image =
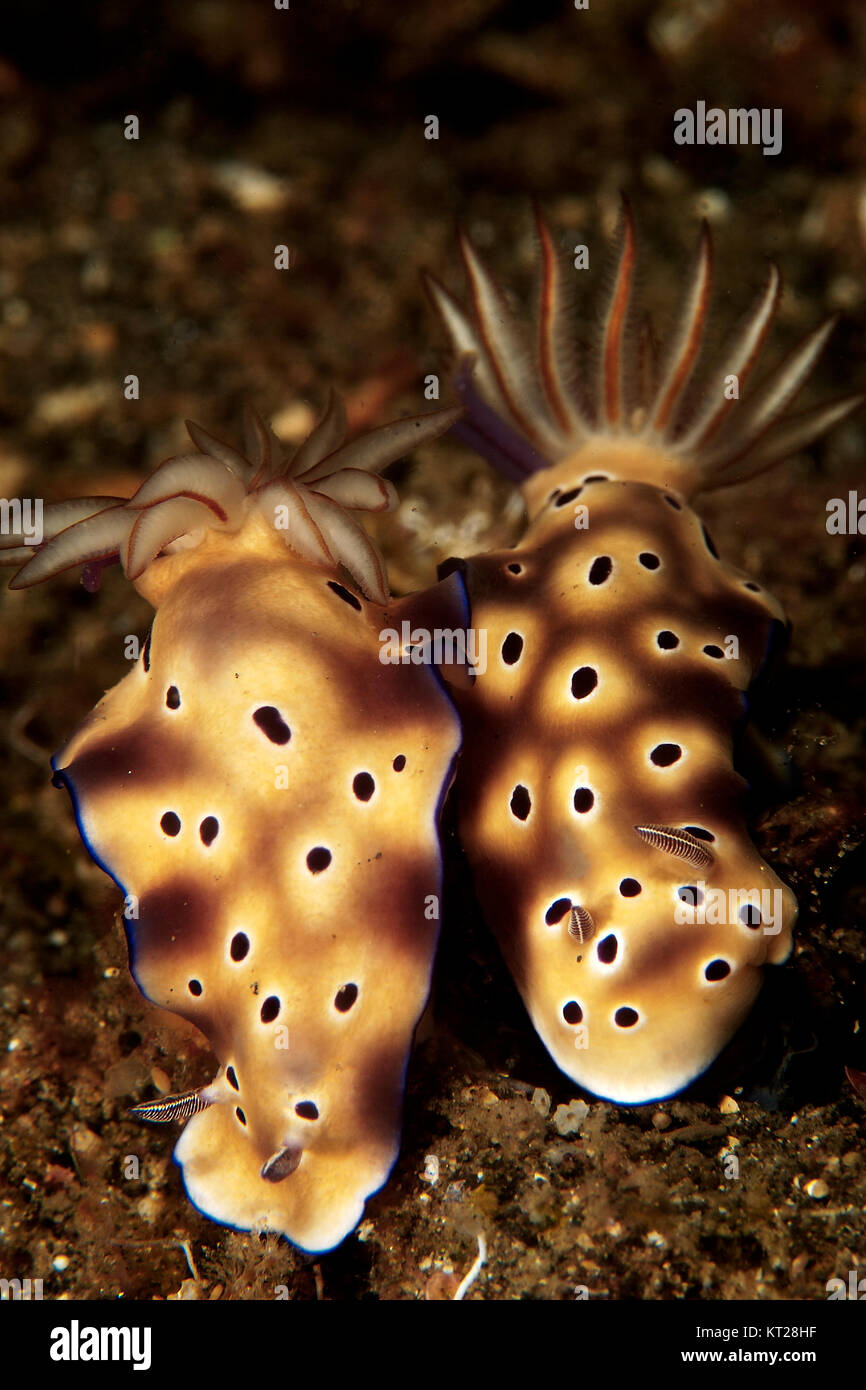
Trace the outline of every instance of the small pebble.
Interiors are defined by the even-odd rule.
[[[83,292],[87,294],[103,294],[111,287],[112,281],[111,265],[105,255],[100,252],[95,252],[86,258],[80,271],[80,282]]]
[[[715,188],[710,188],[702,191],[693,202],[697,214],[712,224],[725,222],[729,218],[731,211],[731,200],[723,190]]]
[[[659,1111],[654,1113],[652,1117],[652,1124],[657,1131],[663,1131],[669,1128],[671,1123],[671,1117],[664,1112]]]
[[[242,211],[253,214],[262,213],[271,213],[281,210],[290,198],[290,187],[286,180],[261,168],[238,161],[224,161],[215,165],[212,170],[213,182]]]
[[[726,1095],[721,1098],[719,1106],[720,1113],[725,1114],[730,1114],[739,1113],[740,1108],[736,1100],[732,1096]]]
[[[9,327],[19,328],[28,323],[31,313],[30,306],[26,301],[16,298],[11,298],[4,303],[2,312],[4,321]]]
[[[98,417],[113,401],[112,390],[106,381],[94,380],[82,385],[72,385],[46,392],[38,398],[32,416],[32,425],[40,433],[86,426]]]
[[[275,415],[271,421],[272,427],[276,435],[289,443],[298,443],[305,439],[315,424],[316,418],[310,406],[304,402],[294,402]]]
[[[193,1278],[188,1278],[183,1280],[179,1289],[175,1295],[168,1295],[168,1301],[200,1301],[204,1296],[200,1286]]]
[[[830,1190],[828,1184],[822,1179],[811,1179],[805,1186],[804,1190],[808,1196],[815,1200],[825,1200],[829,1195]]]
[[[531,1103],[534,1109],[541,1115],[546,1117],[549,1113],[551,1104],[551,1098],[548,1092],[542,1088],[535,1088],[532,1093],[531,1099]]]
[[[84,1125],[74,1125],[69,1140],[70,1149],[76,1161],[79,1171],[87,1177],[91,1178],[102,1175],[109,1161],[109,1150],[101,1137]]]
[[[159,1218],[164,1204],[161,1195],[157,1192],[150,1192],[141,1198],[135,1205],[135,1209],[142,1220],[150,1225],[155,1224]]]
[[[589,1106],[579,1100],[575,1100],[566,1105],[561,1105],[556,1108],[553,1119],[554,1125],[560,1135],[578,1134],[589,1112]]]
[[[55,1271],[62,1273],[69,1267],[70,1259],[65,1255],[57,1255],[52,1262],[52,1266]]]

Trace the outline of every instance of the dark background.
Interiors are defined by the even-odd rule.
[[[356,428],[422,405],[424,373],[445,370],[444,342],[417,279],[424,265],[461,288],[454,226],[462,221],[519,301],[531,285],[536,250],[528,199],[539,197],[564,243],[591,246],[585,302],[597,301],[621,188],[629,191],[642,233],[642,289],[659,327],[670,313],[702,215],[716,234],[716,320],[727,328],[763,280],[765,257],[778,260],[788,285],[773,339],[779,354],[830,311],[844,316],[810,388],[815,399],[866,384],[866,10],[860,3],[732,0],[505,4],[490,0],[397,7],[392,3],[211,3],[26,5],[4,27],[0,73],[0,494],[51,497],[131,490],[150,467],[182,446],[185,416],[235,440],[242,402],[250,398],[288,438],[302,438],[331,383],[345,392]],[[173,1135],[128,1122],[127,1107],[154,1094],[154,1078],[178,1091],[207,1079],[213,1066],[199,1038],[143,1003],[129,978],[112,887],[86,860],[66,801],[47,784],[47,759],[124,669],[123,636],[147,630],[148,610],[115,574],[94,599],[71,577],[2,601],[0,692],[7,736],[3,766],[0,1063],[0,1274],[43,1277],[47,1296],[269,1298],[281,1283],[297,1298],[448,1298],[485,1230],[491,1255],[474,1297],[560,1299],[584,1283],[595,1298],[819,1298],[862,1249],[866,1170],[858,1134],[864,1104],[843,1067],[866,1069],[857,1026],[863,1007],[863,635],[866,564],[862,538],[826,535],[826,500],[863,484],[864,416],[765,478],[707,499],[704,509],[720,550],[778,593],[795,625],[788,659],[759,701],[759,714],[793,768],[788,788],[771,794],[762,777],[753,805],[759,847],[801,899],[797,947],[728,1057],[685,1098],[629,1111],[595,1102],[579,1137],[557,1133],[552,1110],[578,1096],[537,1043],[454,858],[434,1010],[411,1068],[403,1156],[359,1233],[316,1263],[274,1240],[225,1232],[189,1207],[170,1159]],[[446,440],[395,471],[404,505],[379,531],[398,590],[430,582],[437,560],[516,536],[520,510],[486,466]],[[784,148],[774,159],[748,147],[676,147],[673,113],[696,104],[783,108]],[[719,1155],[737,1140],[739,1181],[725,1180]],[[435,1188],[419,1180],[428,1152],[441,1160]],[[274,272],[274,244],[292,247],[292,270]],[[126,1154],[141,1156],[140,1180],[122,1177]],[[124,400],[126,374],[141,377],[141,399]],[[122,138],[126,115],[139,117],[140,140]],[[428,114],[440,118],[439,141],[423,139]],[[592,307],[579,317],[579,336],[591,338]]]

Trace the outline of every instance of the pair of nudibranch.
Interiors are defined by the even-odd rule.
[[[335,397],[309,437],[291,456],[252,413],[243,454],[190,425],[195,451],[161,464],[130,499],[92,497],[46,507],[46,538],[36,551],[10,538],[4,558],[24,564],[11,585],[20,589],[82,564],[89,583],[114,559],[157,612],[139,663],[104,697],[53,763],[92,855],[122,888],[133,975],[147,998],[198,1025],[221,1063],[216,1080],[200,1091],[139,1106],[145,1119],[189,1119],[175,1150],[191,1200],[210,1217],[240,1228],[278,1230],[309,1251],[331,1248],[351,1230],[396,1159],[405,1070],[415,1027],[427,1000],[438,931],[441,855],[437,819],[455,772],[460,834],[482,904],[540,1035],[560,1068],[593,1094],[630,1104],[675,1093],[706,1068],[741,1024],[759,989],[763,965],[787,957],[796,902],[753,848],[741,815],[742,781],[732,767],[732,737],[782,609],[754,580],[723,563],[689,502],[693,494],[746,479],[809,442],[860,403],[853,396],[795,416],[787,412],[833,326],[822,325],[753,390],[750,381],[779,299],[776,269],[738,333],[694,386],[711,282],[710,237],[704,232],[667,347],[656,363],[631,327],[636,237],[625,210],[616,271],[594,355],[581,372],[572,357],[562,266],[548,228],[539,220],[543,273],[532,339],[517,323],[467,240],[462,247],[473,303],[468,314],[435,282],[431,291],[457,352],[462,406],[392,423],[347,443],[344,411]],[[517,547],[448,563],[437,587],[399,601],[390,598],[383,562],[357,515],[392,509],[397,495],[380,470],[451,427],[523,487],[529,522]],[[409,620],[486,632],[488,657],[483,673],[381,661],[380,633]],[[703,912],[709,894],[736,905],[730,912]]]

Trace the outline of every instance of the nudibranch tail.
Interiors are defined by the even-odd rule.
[[[469,411],[457,430],[514,477],[513,460],[519,451],[508,435],[519,435],[536,455],[536,469],[573,463],[575,484],[594,471],[601,450],[608,445],[607,477],[675,486],[685,496],[748,479],[792,452],[805,447],[862,403],[863,393],[832,400],[794,416],[786,412],[809,376],[835,325],[833,317],[808,334],[777,368],[755,386],[750,384],[778,306],[782,278],[771,264],[764,289],[701,383],[700,364],[712,282],[712,241],[705,223],[658,371],[641,370],[633,326],[637,239],[630,206],[623,200],[615,271],[593,351],[581,377],[566,330],[568,311],[565,272],[550,229],[537,213],[542,275],[534,328],[528,333],[516,326],[502,294],[465,236],[460,241],[472,302],[471,316],[433,277],[428,277],[428,290],[450,336],[457,357],[473,367],[477,394],[461,390]],[[499,415],[498,432],[478,402]]]

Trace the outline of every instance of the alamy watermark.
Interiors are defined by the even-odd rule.
[[[382,664],[449,665],[466,666],[477,674],[484,674],[487,668],[487,633],[485,629],[439,629],[412,628],[410,621],[403,619],[399,632],[396,628],[383,629],[379,634],[380,648],[379,659]]]
[[[36,547],[42,544],[44,535],[43,522],[43,499],[17,498],[10,499],[0,498],[0,534],[7,536],[13,535],[22,537],[22,544]]]
[[[39,1278],[12,1279],[0,1278],[0,1301],[41,1301],[43,1297],[43,1280]]]
[[[849,490],[846,498],[830,498],[826,504],[827,517],[826,528],[828,534],[866,535],[866,498],[861,499],[856,490]]]
[[[708,888],[704,880],[698,880],[691,888],[681,890],[674,912],[674,920],[679,924],[733,925],[739,922],[754,929],[760,929],[766,935],[780,934],[783,922],[783,894],[781,889]]]
[[[148,1370],[151,1365],[152,1330],[148,1327],[106,1326],[81,1326],[79,1320],[73,1318],[68,1326],[60,1325],[52,1328],[49,1355],[52,1361],[132,1362],[133,1371]]]
[[[825,1286],[827,1293],[828,1301],[848,1300],[859,1301],[866,1301],[866,1278],[858,1278],[858,1272],[854,1270],[849,1270],[847,1282],[838,1276],[828,1280]]]
[[[782,108],[708,108],[705,101],[699,100],[694,110],[681,107],[674,112],[674,141],[679,145],[746,145],[760,145],[765,156],[774,156],[780,153],[782,146]]]

